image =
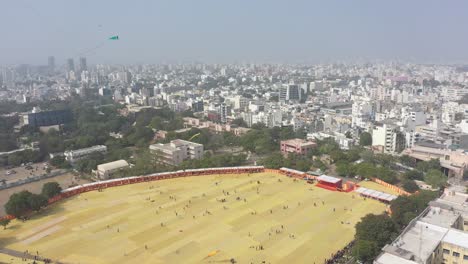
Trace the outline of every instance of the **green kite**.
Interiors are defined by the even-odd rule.
[[[119,40],[119,36],[117,35],[115,36],[113,36],[108,39],[110,40]]]

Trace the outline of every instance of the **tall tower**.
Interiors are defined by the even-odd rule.
[[[75,71],[74,61],[73,58],[69,58],[68,60],[67,58],[67,70],[68,72],[73,71]]]
[[[80,63],[80,71],[85,71],[87,70],[87,66],[86,59],[85,57],[80,57],[79,61]]]
[[[55,57],[53,56],[49,56],[48,59],[48,68],[50,72],[53,72],[55,68]]]

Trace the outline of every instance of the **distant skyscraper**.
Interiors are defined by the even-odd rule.
[[[68,60],[67,58],[67,70],[68,72],[73,71],[75,71],[74,62],[73,58],[69,58]]]
[[[87,66],[86,59],[85,57],[80,57],[79,62],[80,60],[80,71],[85,71],[87,70]]]
[[[55,68],[55,57],[53,56],[49,56],[48,59],[48,67],[50,72],[53,72]]]
[[[280,101],[299,100],[301,99],[301,91],[298,85],[292,84],[285,84],[280,88],[279,99]]]

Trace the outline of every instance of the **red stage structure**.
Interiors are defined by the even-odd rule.
[[[342,179],[329,176],[325,175],[322,175],[316,178],[318,182],[316,186],[326,189],[334,191],[342,190]]]

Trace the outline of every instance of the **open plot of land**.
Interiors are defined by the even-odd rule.
[[[41,255],[67,263],[195,263],[228,262],[232,257],[239,263],[314,263],[321,263],[333,253],[347,245],[354,237],[354,225],[366,214],[384,212],[385,205],[370,199],[365,200],[354,193],[334,192],[318,188],[303,181],[268,173],[257,174],[198,176],[129,185],[85,193],[58,203],[27,222],[13,221],[6,230],[0,230],[0,246],[20,251],[40,252]]]
[[[65,174],[54,177],[49,178],[38,181],[32,182],[22,185],[6,189],[0,191],[0,216],[5,215],[4,206],[7,202],[10,196],[15,193],[25,190],[29,191],[33,193],[40,193],[42,189],[43,184],[50,182],[58,182],[63,189],[67,188],[74,184],[83,184],[89,181],[79,179],[70,173],[65,173]]]

